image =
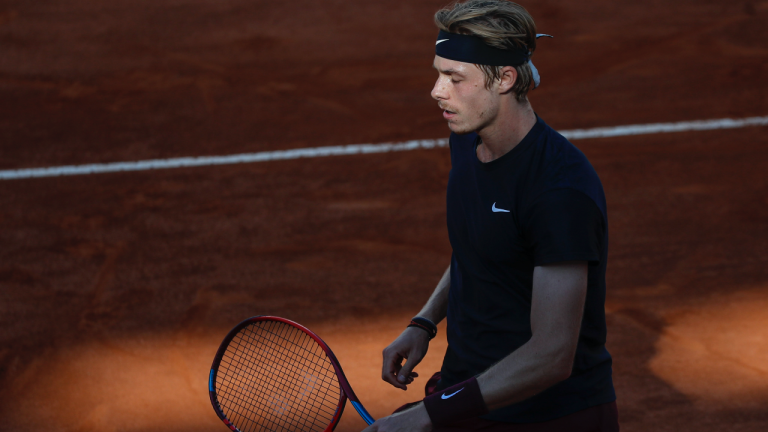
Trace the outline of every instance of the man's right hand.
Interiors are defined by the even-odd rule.
[[[382,378],[383,380],[400,389],[407,390],[407,385],[413,382],[414,378],[419,375],[412,371],[419,362],[425,357],[429,344],[429,338],[427,333],[422,329],[415,327],[407,327],[398,338],[383,351],[383,361]],[[407,360],[405,364],[402,364],[403,360]]]

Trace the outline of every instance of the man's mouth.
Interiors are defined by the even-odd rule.
[[[438,107],[446,112],[451,114],[455,114],[457,112],[449,110],[447,107],[442,105],[442,103],[438,103]]]
[[[446,107],[441,103],[438,103],[438,107],[443,110],[443,117],[447,120],[451,119],[452,118],[456,115],[456,112],[451,110]]]

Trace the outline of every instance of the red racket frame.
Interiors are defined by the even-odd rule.
[[[241,432],[229,420],[220,408],[215,390],[215,384],[219,366],[223,356],[232,339],[244,328],[254,323],[262,321],[278,321],[292,326],[307,334],[319,344],[331,362],[336,374],[341,388],[338,406],[330,423],[324,432],[332,432],[338,424],[345,407],[348,398],[353,406],[367,424],[371,424],[375,421],[362,405],[349,384],[339,362],[327,344],[317,335],[307,328],[293,321],[284,318],[273,316],[256,316],[247,319],[238,324],[226,335],[219,348],[212,364],[209,379],[209,396],[215,412],[228,428],[236,432]]]

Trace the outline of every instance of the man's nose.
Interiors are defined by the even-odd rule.
[[[438,78],[431,92],[432,98],[436,100],[442,100],[446,99],[445,87],[443,83],[441,78]]]

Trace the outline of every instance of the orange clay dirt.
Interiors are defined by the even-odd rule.
[[[407,401],[421,399],[424,377],[438,369],[446,345],[444,327],[419,371],[422,377],[405,393],[380,381],[380,353],[425,302],[449,260],[443,197],[451,161],[446,149],[160,171],[0,181],[0,431],[225,431],[209,405],[206,384],[209,365],[221,338],[232,325],[251,315],[276,313],[312,327],[334,349],[360,399],[376,418]],[[74,0],[69,2],[4,0],[0,7],[0,169],[235,153],[304,147],[446,137],[448,131],[429,92],[436,75],[431,66],[436,31],[430,17],[445,1],[332,1]],[[607,193],[611,234],[607,301],[609,340],[623,431],[766,431],[768,422],[768,128],[751,128],[575,141],[595,165]],[[556,129],[768,115],[768,2],[711,0],[615,2],[528,1],[540,31],[556,35],[541,42],[534,58],[544,82],[530,97],[537,112]],[[361,431],[364,422],[349,408],[337,431]]]

